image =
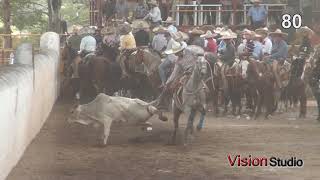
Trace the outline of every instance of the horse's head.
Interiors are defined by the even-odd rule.
[[[196,70],[197,68],[202,78],[206,76],[207,72],[208,68],[207,70],[208,66],[207,68],[208,63],[204,57],[205,56],[199,56],[197,57],[196,66]]]

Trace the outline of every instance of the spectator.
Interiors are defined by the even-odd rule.
[[[254,29],[256,29],[260,28],[265,27],[265,25],[267,17],[268,14],[266,8],[260,5],[261,1],[262,0],[253,0],[251,1],[255,4],[249,9],[248,14],[248,16],[251,20],[251,25],[252,25]]]
[[[206,19],[205,25],[206,24],[216,24],[216,17],[217,11],[209,11],[211,12],[207,12],[203,13],[206,15],[204,15]],[[202,0],[201,4],[206,4],[204,5],[213,4],[220,4],[220,0]],[[204,7],[204,10],[217,10],[217,8],[215,7]]]
[[[222,21],[224,25],[228,25],[230,21],[232,6],[232,0],[221,0],[222,8],[222,9],[226,11],[222,13]]]
[[[127,4],[125,0],[120,0],[118,1],[117,1],[115,9],[116,9],[117,20],[118,19],[125,19],[129,16],[128,11],[129,13],[129,9]]]
[[[138,3],[137,7],[136,7],[134,15],[135,19],[143,19],[148,13],[148,9],[147,5],[146,5],[144,0],[139,0]]]

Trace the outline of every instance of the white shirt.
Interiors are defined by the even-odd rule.
[[[162,21],[161,15],[161,11],[160,11],[159,7],[155,7],[151,9],[149,14],[146,16],[151,18],[152,22],[157,22]]]
[[[262,45],[263,43],[263,51],[262,49],[263,53],[264,54],[271,54],[272,48],[272,42],[269,37],[266,37],[263,41]]]
[[[169,25],[168,27],[168,31],[171,33],[176,33],[178,31],[176,27],[173,25]]]
[[[80,51],[87,50],[85,51],[94,52],[96,49],[96,39],[90,35],[86,35],[88,36],[83,37],[81,41],[80,47]]]

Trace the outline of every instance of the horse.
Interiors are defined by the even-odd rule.
[[[275,106],[275,88],[274,90],[275,82],[275,78],[272,72],[271,67],[264,62],[261,62],[253,60],[249,60],[249,62],[247,72],[247,86],[248,86],[246,94],[248,106],[252,109],[252,115],[254,115],[256,120],[260,115],[262,110],[263,105],[264,106],[266,110],[265,116],[266,120],[276,109]]]
[[[200,120],[197,126],[197,130],[201,130],[203,126],[206,113],[206,94],[204,86],[205,85],[204,81],[207,70],[207,62],[202,58],[198,58],[193,67],[192,73],[189,78],[185,78],[188,79],[174,92],[173,97],[173,112],[174,130],[172,138],[172,141],[175,145],[176,141],[176,135],[178,130],[179,124],[179,118],[182,113],[189,114],[187,126],[184,133],[184,145],[188,144],[189,136],[193,134],[194,130],[193,124],[196,113],[198,110],[200,113]]]
[[[305,70],[306,57],[301,56],[297,57],[299,58],[293,59],[290,70],[290,75],[288,85],[284,87],[285,96],[286,98],[294,101],[299,100],[300,102],[300,112],[299,117],[303,119],[306,115],[307,108],[306,107],[307,101],[305,89],[306,89],[306,85],[303,79],[303,75]]]
[[[314,56],[313,57],[314,64],[311,68],[310,73],[308,77],[308,82],[311,88],[313,94],[316,100],[317,104],[318,111],[318,115],[317,120],[320,121],[320,57],[320,53],[317,53],[320,51],[316,51],[316,55]]]

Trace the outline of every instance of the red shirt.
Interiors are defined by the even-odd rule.
[[[207,52],[211,52],[215,54],[217,53],[217,45],[216,40],[215,40],[212,38],[206,40],[209,42],[207,44],[206,50]]]

